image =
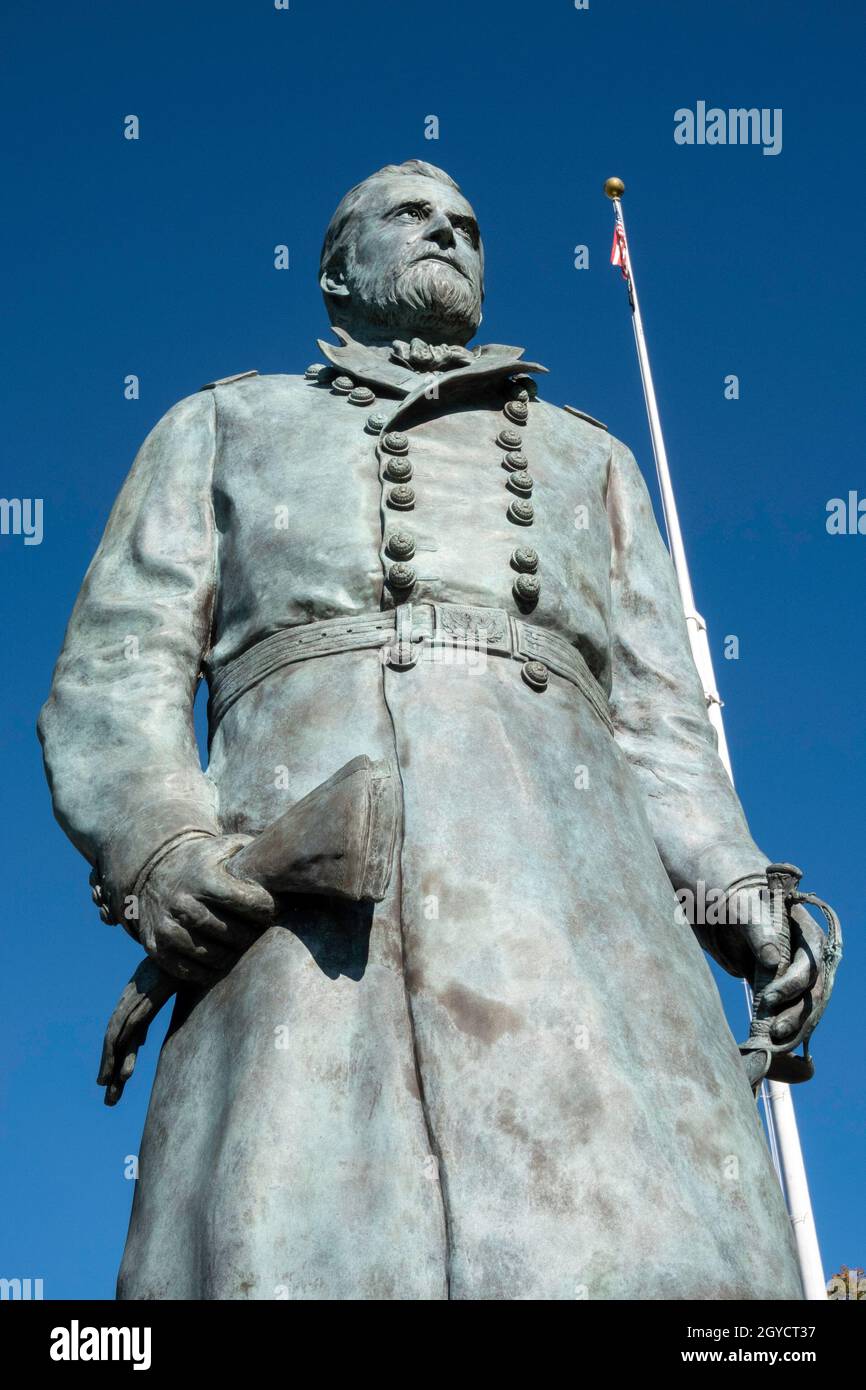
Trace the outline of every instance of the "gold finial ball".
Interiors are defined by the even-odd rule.
[[[607,197],[611,199],[620,199],[625,191],[625,186],[622,180],[615,177],[607,179],[604,184],[604,191]]]

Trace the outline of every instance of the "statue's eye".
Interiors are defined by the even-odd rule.
[[[400,210],[398,216],[409,218],[410,220],[417,221],[424,220],[425,214],[422,208],[415,206],[408,206]]]

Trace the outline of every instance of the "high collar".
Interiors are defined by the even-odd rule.
[[[486,344],[473,349],[471,362],[440,372],[418,372],[399,360],[393,350],[387,347],[370,347],[356,341],[343,329],[334,326],[332,332],[340,339],[341,345],[335,346],[320,339],[318,345],[329,362],[357,382],[379,390],[385,389],[403,398],[392,414],[391,421],[403,414],[435,384],[437,399],[458,389],[461,395],[464,387],[480,385],[498,377],[521,373],[545,373],[548,369],[540,364],[523,361],[524,348],[500,344]]]

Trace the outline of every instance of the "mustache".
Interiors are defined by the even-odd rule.
[[[409,260],[401,269],[401,273],[424,261],[431,261],[448,265],[452,267],[466,279],[471,281],[471,277],[457,257],[453,256],[442,250],[436,251],[423,251]]]

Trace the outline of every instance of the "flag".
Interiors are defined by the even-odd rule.
[[[620,224],[615,224],[613,243],[611,249],[610,264],[620,267],[623,279],[629,281],[627,245],[624,230]]]

